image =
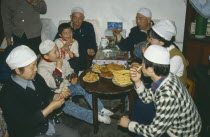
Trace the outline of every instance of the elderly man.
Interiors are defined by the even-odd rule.
[[[7,41],[7,45],[13,45],[11,44],[18,45],[26,45],[32,49],[36,54],[39,54],[39,45],[41,42],[41,32],[42,24],[40,20],[40,14],[44,14],[47,12],[47,8],[46,4],[44,0],[18,0],[20,1],[14,0],[2,0],[1,3],[1,12],[3,24],[4,32]],[[13,36],[13,42],[15,43],[12,43],[11,39]]]
[[[147,32],[151,27],[153,23],[151,22],[152,14],[150,10],[151,9],[145,8],[140,8],[137,13],[136,16],[136,22],[137,26],[133,27],[130,32],[128,37],[124,39],[120,33],[121,32],[117,29],[116,28],[112,30],[114,35],[116,36],[118,44],[118,46],[121,50],[126,51],[133,51],[131,50],[135,47],[133,46],[143,41],[146,41],[147,39]]]
[[[145,103],[149,103],[153,102],[155,105],[155,109],[156,111],[155,116],[152,121],[149,125],[141,124],[137,122],[131,121],[126,117],[122,117],[119,121],[118,124],[129,129],[130,131],[140,135],[147,136],[158,137],[165,133],[172,137],[197,137],[201,129],[201,119],[196,107],[193,101],[186,88],[175,74],[170,73],[170,55],[166,48],[156,45],[152,45],[145,51],[142,66],[142,71],[143,75],[151,78],[153,82],[151,89],[146,89],[144,85],[141,80],[141,71],[136,71],[139,65],[133,66],[130,70],[130,74],[131,78],[134,83],[136,92],[141,100]]]
[[[84,11],[83,9],[79,7],[76,7],[71,10],[70,20],[71,18],[70,26],[72,30],[73,34],[73,38],[78,41],[79,49],[79,58],[80,70],[84,70],[89,66],[93,59],[93,58],[97,51],[97,47],[95,33],[93,26],[91,23],[84,21],[85,16],[84,15]]]

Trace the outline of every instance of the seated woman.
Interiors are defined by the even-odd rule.
[[[62,92],[58,94],[54,94],[47,85],[44,80],[37,72],[37,57],[35,53],[27,46],[22,45],[13,49],[6,59],[7,63],[11,69],[13,74],[12,74],[10,79],[4,85],[0,93],[0,107],[2,108],[4,117],[8,128],[8,132],[10,137],[45,137],[49,136],[53,137],[57,136],[68,137],[79,137],[78,133],[72,129],[68,128],[62,124],[57,124],[51,119],[55,117],[52,112],[58,108],[60,108],[65,101],[65,98],[69,97],[69,92]]]

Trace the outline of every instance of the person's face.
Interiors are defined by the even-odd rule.
[[[21,73],[17,67],[15,70],[17,74],[17,78],[18,77],[28,80],[33,80],[36,75],[37,71],[37,60],[34,61],[30,64],[25,67],[24,66],[24,71],[22,72]]]
[[[56,62],[59,58],[59,54],[58,47],[55,45],[54,47],[48,54],[44,55],[44,59],[45,58],[53,62]]]
[[[150,67],[146,68],[145,66],[144,59],[142,62],[142,71],[143,75],[147,77],[151,77],[152,76],[153,68]]]
[[[147,17],[146,17],[143,15],[139,13],[137,13],[136,16],[136,23],[138,27],[142,30],[146,30],[149,26],[150,25],[150,21],[151,19]]]
[[[79,28],[81,25],[84,19],[84,15],[82,13],[77,12],[73,13],[70,17],[71,17],[72,24],[73,22],[73,27],[75,28]]]
[[[64,40],[68,41],[71,37],[72,39],[72,32],[70,28],[67,28],[63,30],[61,34],[59,34],[61,38],[62,37]]]

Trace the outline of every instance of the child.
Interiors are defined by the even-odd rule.
[[[83,95],[85,99],[92,108],[92,95],[88,93],[81,87],[79,83],[77,83],[78,78],[77,77],[73,72],[73,71],[70,66],[66,60],[62,60],[59,56],[59,53],[58,48],[54,42],[50,40],[45,40],[47,41],[42,42],[39,47],[40,51],[43,56],[43,58],[40,62],[38,66],[38,72],[45,80],[49,87],[57,93],[61,92],[62,90],[66,90],[70,91],[71,96],[82,95]],[[92,110],[89,110],[79,106],[69,100],[65,102],[65,105],[63,109],[64,112],[77,118],[85,121],[89,123],[93,123],[93,115]],[[98,108],[99,112],[98,119],[100,122],[104,122],[106,124],[110,124],[111,122],[110,116],[113,114],[112,112],[104,108],[104,107],[100,100],[98,100]]]
[[[55,42],[58,47],[60,53],[60,57],[68,61],[72,69],[73,68],[75,72],[76,73],[78,74],[79,70],[79,63],[78,65],[79,60],[78,43],[75,39],[72,38],[72,36],[73,34],[71,29],[69,23],[62,23],[58,28],[58,33],[60,38],[56,39]]]

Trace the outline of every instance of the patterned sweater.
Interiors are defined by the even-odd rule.
[[[42,59],[39,64],[38,67],[38,73],[42,76],[49,87],[54,90],[55,93],[59,93],[61,92],[63,88],[67,88],[71,83],[70,84],[69,80],[71,76],[74,72],[74,70],[70,67],[69,63],[65,60],[63,60],[63,65],[60,71],[58,68],[57,70],[56,66],[56,62],[51,62],[45,59]]]
[[[141,100],[145,103],[147,103],[154,102],[156,110],[156,116],[154,117],[153,122],[149,125],[143,125],[133,121],[129,122],[128,129],[131,131],[136,133],[148,137],[146,136],[158,137],[162,135],[162,134],[166,132],[171,134],[175,136],[184,137],[193,137],[198,136],[199,133],[201,129],[201,119],[196,107],[192,99],[184,85],[180,81],[177,76],[173,75],[175,74],[170,73],[168,77],[163,81],[154,94],[153,93],[151,89],[146,89],[142,83],[140,87],[139,86],[136,90]]]

